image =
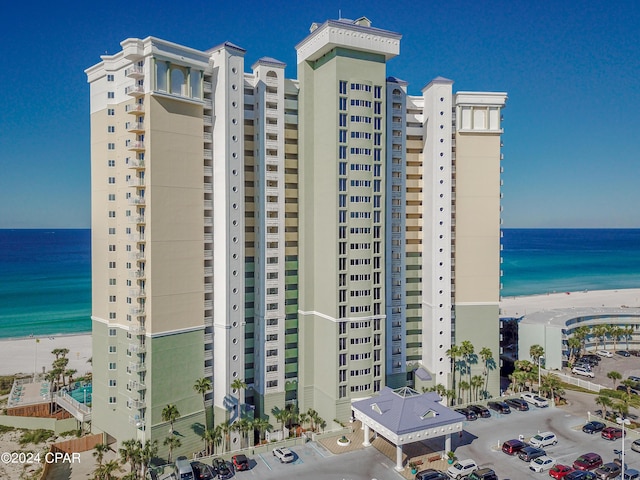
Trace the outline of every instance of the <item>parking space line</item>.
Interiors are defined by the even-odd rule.
[[[259,458],[263,461],[269,470],[272,470],[271,466],[269,464],[266,460],[262,455],[263,454],[258,454]]]
[[[325,454],[312,443],[309,443],[308,446],[309,446],[315,450],[318,454],[325,458],[328,457]]]

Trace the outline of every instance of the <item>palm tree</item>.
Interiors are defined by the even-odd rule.
[[[122,470],[119,463],[115,459],[107,462],[98,466],[94,472],[94,480],[116,480],[117,477],[115,475],[116,472],[121,472]]]
[[[244,391],[247,387],[247,385],[241,378],[236,378],[230,385],[234,393],[237,393],[237,414],[239,418],[241,414],[241,394],[243,389]]]
[[[272,426],[266,418],[256,418],[253,422],[253,424],[254,428],[258,430],[259,436],[259,440],[261,443],[264,438],[264,432],[269,431],[273,428]]]
[[[603,413],[602,417],[606,419],[607,408],[612,407],[613,403],[611,398],[607,396],[603,395],[599,395],[595,400],[595,403],[603,407]]]
[[[605,339],[605,337],[607,333],[607,326],[602,324],[591,327],[593,328],[592,329],[592,334],[593,334],[596,341],[596,351],[599,347],[599,342],[602,340],[604,348],[606,348]]]
[[[579,353],[582,345],[580,340],[575,336],[571,336],[567,341],[567,345],[569,354],[568,359],[569,364],[573,365],[577,356]]]
[[[68,377],[67,382],[68,385],[71,385],[73,378],[72,378],[77,372],[77,370],[75,369],[67,369],[64,373],[64,375]]]
[[[623,333],[626,343],[626,349],[629,350],[629,340],[633,338],[633,335],[635,331],[633,326],[629,325],[623,329]]]
[[[470,401],[470,387],[471,389],[470,383],[462,379],[459,383],[459,388],[461,392],[468,392],[467,401],[468,404]],[[462,398],[462,395],[459,396]]]
[[[97,461],[99,466],[103,464],[102,463],[104,456],[109,450],[109,446],[107,444],[101,443],[96,445],[95,445],[93,453],[92,453],[94,457],[95,457]]]
[[[231,423],[227,420],[223,421],[221,424],[217,426],[220,427],[221,432],[224,437],[224,451],[230,450],[230,433],[232,429]]]
[[[621,382],[626,388],[627,390],[627,397],[630,398],[631,398],[631,389],[635,387],[637,383],[631,380],[627,379]]]
[[[274,417],[274,419],[280,423],[283,434],[284,435],[285,422],[286,422],[287,417],[287,413],[285,410],[277,408],[278,407],[274,407],[271,411]]]
[[[180,439],[176,436],[172,434],[172,435],[166,437],[163,443],[164,446],[168,446],[169,451],[168,454],[168,462],[171,463],[172,461],[172,454],[174,449],[179,448],[181,447],[181,443]]]
[[[622,374],[616,371],[611,371],[607,373],[607,378],[611,379],[613,382],[614,390],[616,387],[616,385],[617,381],[622,379]]]
[[[197,379],[193,387],[195,391],[202,396],[204,415],[205,413],[205,436],[208,430],[208,419],[206,405],[206,393],[212,389],[212,383],[209,378],[203,377],[204,378]]]
[[[453,343],[450,348],[444,353],[450,358],[452,367],[451,366],[452,374],[452,388],[454,392],[456,389],[456,380],[457,358],[461,356],[460,348]]]
[[[146,479],[146,471],[152,460],[152,459],[156,457],[158,453],[158,447],[157,440],[149,441],[151,440],[146,440],[144,445],[142,448],[140,458],[142,470],[142,474],[141,478]]]
[[[220,429],[214,428],[206,431],[204,435],[205,447],[205,451],[207,456],[214,454],[214,446],[216,442],[216,438],[218,435],[222,436]]]
[[[610,326],[612,327],[609,332],[609,333],[613,340],[614,346],[614,351],[618,350],[617,349],[617,343],[620,339],[625,333],[625,328],[624,330],[621,326],[615,325],[617,326]]]
[[[519,392],[523,389],[526,382],[527,374],[525,371],[515,370],[509,377],[512,383],[515,392]]]
[[[467,373],[468,377],[467,385],[470,385],[471,381],[471,364],[475,359],[477,363],[477,358],[475,354],[473,345],[470,341],[466,340],[461,343],[460,349],[460,353],[463,358],[465,365],[465,369]]]
[[[326,428],[327,424],[325,420],[321,419],[320,418],[320,422],[318,422],[318,426],[323,432],[324,434],[324,429]]]
[[[538,364],[540,360],[544,355],[544,348],[541,346],[536,344],[531,346],[529,351],[531,359],[535,365],[539,365]]]
[[[308,416],[310,424],[310,429],[315,432],[315,427],[318,422],[320,417],[319,416],[318,412],[314,409],[313,408],[309,408],[306,413]]]
[[[64,358],[69,353],[69,349],[67,348],[56,348],[51,351],[51,354],[55,355],[57,361],[60,357]]]
[[[487,392],[488,390],[488,381],[489,371],[496,368],[495,361],[493,357],[493,354],[491,349],[487,347],[483,347],[480,351],[479,354],[483,362],[484,366],[483,370],[483,374],[485,377],[485,382],[484,391]]]
[[[478,401],[478,394],[480,389],[484,384],[485,381],[483,377],[479,375],[474,375],[471,380],[471,386],[473,390],[475,395],[474,400]]]
[[[292,403],[290,403],[285,405],[285,409],[284,409],[287,414],[286,416],[288,424],[288,428],[291,429],[291,428],[294,423],[298,423],[298,419],[299,413],[298,409],[296,405]]]
[[[540,391],[545,392],[549,392],[551,399],[555,399],[555,395],[562,395],[564,392],[560,379],[556,376],[549,373],[542,376],[541,379]]]
[[[161,416],[162,420],[166,422],[170,422],[170,434],[173,434],[174,430],[174,423],[176,419],[180,417],[180,414],[177,408],[174,404],[168,404],[162,411]]]
[[[123,464],[129,463],[130,467],[130,472],[134,475],[134,479],[138,477],[139,466],[141,462],[142,446],[141,441],[131,439],[122,442],[122,446],[119,450],[119,454],[121,458],[121,463]]]
[[[299,421],[300,425],[304,430],[304,426],[309,420],[309,414],[304,412],[299,415]]]

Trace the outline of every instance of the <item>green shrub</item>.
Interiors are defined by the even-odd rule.
[[[41,429],[35,430],[28,430],[24,431],[19,441],[20,445],[35,444],[39,444],[44,442],[55,435],[53,431],[49,430]]]

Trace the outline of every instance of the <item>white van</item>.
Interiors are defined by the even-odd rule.
[[[610,352],[606,350],[600,350],[596,351],[596,353],[597,355],[608,358],[612,358],[613,356],[614,355]]]
[[[183,458],[179,458],[175,463],[175,476],[177,480],[195,480],[195,476],[191,464],[188,459]]]
[[[573,374],[580,375],[592,378],[595,376],[593,372],[583,367],[581,367],[575,366],[577,367],[573,367],[572,372]]]

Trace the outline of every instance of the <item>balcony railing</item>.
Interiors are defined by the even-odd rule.
[[[145,168],[145,164],[144,160],[138,159],[130,159],[128,163],[128,168],[140,169],[144,169]]]
[[[145,129],[144,124],[141,122],[127,122],[126,127],[127,131],[132,132],[143,132]]]
[[[145,420],[136,414],[135,416],[129,416],[129,424],[133,425],[140,429],[144,429],[145,425]]]
[[[137,363],[130,362],[132,363],[129,363],[129,370],[134,373],[138,373],[146,371],[146,367],[145,363],[141,362]]]
[[[129,198],[129,202],[127,202],[131,205],[144,205],[146,202],[145,198],[141,196],[137,196],[137,195]]]
[[[142,344],[130,344],[129,347],[129,351],[134,354],[141,354],[146,353],[146,345]]]
[[[140,78],[144,76],[144,70],[142,66],[135,65],[125,70],[125,76],[135,78]]]
[[[146,331],[145,327],[142,325],[136,325],[129,327],[129,332],[134,335],[144,335]]]
[[[144,113],[144,105],[142,104],[134,103],[136,104],[126,105],[125,108],[125,112],[133,114],[139,114]]]
[[[144,383],[136,381],[129,381],[128,383],[128,387],[130,390],[137,391],[141,391],[146,390],[146,386]]]
[[[127,145],[128,150],[139,151],[145,150],[144,142],[142,141],[132,141],[134,142],[130,142],[128,146]]]
[[[134,85],[125,88],[125,92],[127,95],[138,96],[144,95],[144,87],[140,85]]]
[[[146,291],[143,289],[129,289],[129,296],[133,297],[137,297],[142,298],[146,297]]]

